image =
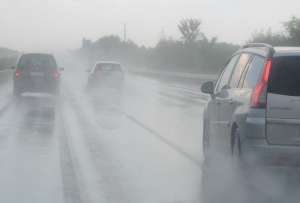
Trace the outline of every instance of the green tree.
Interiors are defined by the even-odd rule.
[[[265,43],[269,44],[273,46],[286,46],[288,42],[288,38],[282,33],[273,33],[271,29],[267,29],[269,30],[257,32],[253,34],[251,38],[248,42],[250,43],[254,42],[255,43]]]
[[[182,19],[178,25],[178,28],[182,36],[182,40],[183,40],[185,44],[189,44],[194,43],[200,38],[204,38],[204,34],[200,31],[201,20],[197,19]]]
[[[275,33],[271,31],[271,29],[264,31],[254,33],[249,41],[250,42],[266,43],[270,44],[274,46],[300,46],[300,18],[293,16],[288,21],[283,23],[284,31],[282,32],[277,32]]]
[[[290,20],[284,23],[284,26],[287,33],[287,35],[291,44],[295,46],[299,46],[300,44],[300,18],[298,18],[294,16],[292,16]]]

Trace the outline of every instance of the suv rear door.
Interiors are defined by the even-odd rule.
[[[300,76],[300,56],[282,56],[280,57],[275,57],[273,61],[273,65],[271,73],[270,78],[268,89],[267,102],[267,113],[266,117],[267,121],[267,125],[266,130],[267,138],[270,144],[285,145],[300,145]]]

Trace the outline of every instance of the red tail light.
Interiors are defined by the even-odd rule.
[[[272,59],[268,59],[265,64],[264,68],[263,73],[260,80],[253,91],[251,98],[251,106],[257,108],[262,108],[266,106],[267,86],[271,70],[272,66]]]
[[[60,78],[60,74],[57,70],[55,71],[54,71],[52,75],[55,80],[58,80]]]
[[[22,71],[20,69],[16,69],[15,74],[15,78],[20,78],[22,74]]]

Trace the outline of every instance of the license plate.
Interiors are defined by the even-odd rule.
[[[43,77],[44,75],[44,73],[40,72],[30,72],[30,76],[34,76],[37,77],[35,76],[39,77]]]

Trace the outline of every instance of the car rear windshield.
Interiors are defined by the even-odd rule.
[[[272,71],[270,77],[269,86],[269,90],[267,90],[271,93],[283,95],[294,96],[300,96],[300,56],[281,56],[283,57],[278,57],[274,58],[273,63]]]
[[[52,55],[36,54],[27,54],[29,55],[24,55],[20,58],[18,66],[18,68],[25,70],[31,70],[40,71],[57,69],[57,65],[55,60],[53,56]]]
[[[122,72],[121,67],[121,65],[119,64],[101,63],[103,64],[97,64],[95,71],[97,72],[100,71],[115,72]]]

